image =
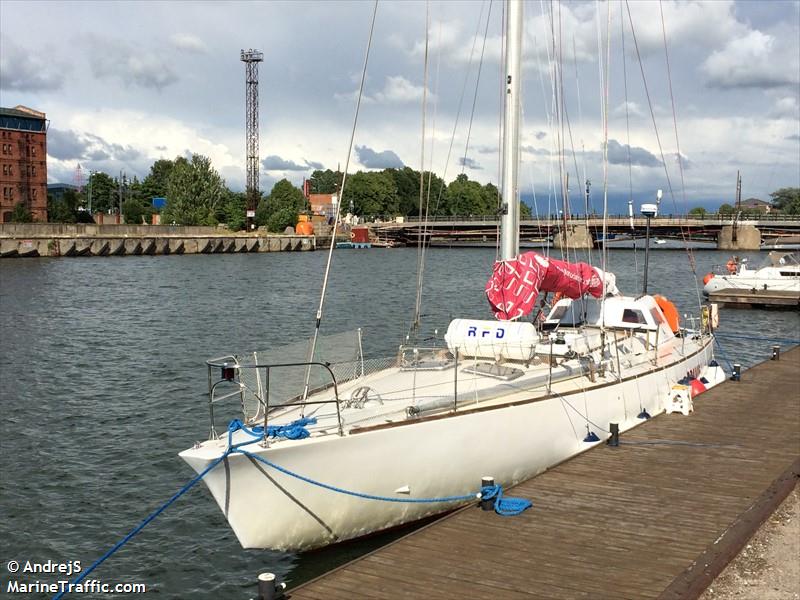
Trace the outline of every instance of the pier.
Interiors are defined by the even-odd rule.
[[[428,598],[432,599],[471,598],[654,598],[670,600],[697,598],[797,484],[800,465],[800,346],[742,373],[740,382],[728,381],[696,397],[692,415],[661,415],[622,435],[619,447],[600,445],[508,490],[508,494],[533,500],[533,507],[518,517],[502,517],[474,506],[460,509],[377,550],[289,591],[291,600]],[[547,435],[532,424],[531,435]]]
[[[60,257],[142,255],[162,255],[201,254],[244,252],[277,252],[314,250],[316,245],[314,236],[267,233],[263,231],[255,231],[251,233],[235,232],[213,227],[191,226],[153,226],[33,223],[29,224],[0,224],[0,258],[39,257]]]
[[[753,307],[795,310],[800,309],[800,293],[791,291],[779,290],[729,288],[709,293],[709,301],[733,308],[749,308]]]

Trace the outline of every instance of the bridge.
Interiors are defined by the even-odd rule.
[[[652,236],[664,239],[686,239],[694,241],[716,242],[718,248],[724,250],[758,250],[763,243],[800,243],[800,215],[766,214],[756,217],[738,218],[734,215],[707,214],[702,216],[694,215],[664,215],[651,219],[650,224]],[[370,226],[379,239],[415,245],[420,238],[433,245],[454,243],[482,245],[494,239],[499,221],[497,215],[434,216],[425,224],[416,217],[400,217],[384,222],[377,221]],[[536,219],[523,220],[520,224],[520,241],[551,243],[556,247],[589,248],[595,246],[602,240],[604,223],[601,216],[570,215],[565,221],[554,214]],[[609,239],[644,238],[647,220],[638,216],[631,219],[625,215],[614,215],[607,218],[605,225]]]

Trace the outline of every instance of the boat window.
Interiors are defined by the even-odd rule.
[[[643,324],[647,323],[643,313],[639,310],[633,309],[624,309],[622,321],[626,323]]]
[[[656,323],[666,323],[666,320],[664,316],[661,311],[654,307],[652,308],[651,308],[650,312],[653,318]]]
[[[789,277],[798,277],[800,274],[800,272],[796,271],[780,271],[780,275],[782,276]]]
[[[563,306],[559,306],[554,309],[550,314],[547,319],[549,321],[559,321],[563,318],[567,311],[568,306],[564,305]]]

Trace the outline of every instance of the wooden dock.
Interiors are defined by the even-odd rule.
[[[726,382],[696,398],[693,415],[662,415],[621,436],[619,447],[599,446],[507,491],[508,495],[532,499],[534,506],[518,517],[501,517],[471,505],[290,591],[291,600],[376,599],[416,598],[437,599],[468,598],[560,598],[671,599],[696,598],[713,580],[797,483],[800,467],[800,348],[795,348],[774,361],[766,361],[743,373],[740,382]],[[532,424],[531,435],[545,434]]]
[[[747,308],[754,307],[763,307],[789,309],[800,309],[800,293],[788,291],[782,291],[747,289],[724,289],[709,294],[709,301],[729,307]]]

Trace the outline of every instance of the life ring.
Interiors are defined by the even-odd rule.
[[[716,276],[713,273],[709,272],[703,278],[703,284],[706,285]]]
[[[675,305],[665,297],[660,295],[654,295],[653,297],[666,319],[668,325],[673,333],[678,333],[680,329],[680,319],[678,311]]]
[[[350,233],[350,239],[353,240],[355,239],[355,234],[352,230]]]

